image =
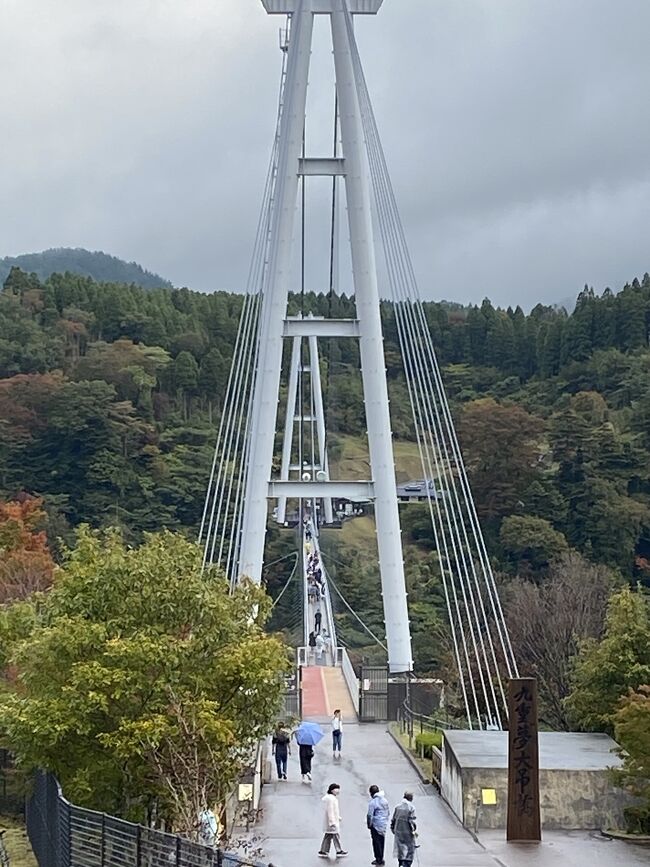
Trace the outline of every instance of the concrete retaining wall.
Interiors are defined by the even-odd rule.
[[[543,828],[547,830],[578,830],[599,829],[605,827],[623,827],[623,809],[630,802],[626,794],[612,787],[607,771],[576,771],[549,770],[540,772],[541,817]],[[501,829],[506,827],[507,795],[507,771],[499,769],[467,769],[462,771],[462,793],[463,815],[461,820],[468,827],[474,827],[477,807],[482,788],[495,788],[497,792],[497,806],[482,807],[479,822],[480,827],[491,829]]]
[[[545,830],[577,830],[600,829],[604,827],[624,827],[623,810],[632,801],[625,793],[613,787],[606,770],[589,771],[583,770],[540,770],[541,818]],[[451,749],[447,745],[443,753],[443,780],[441,792],[453,811],[467,828],[475,828],[477,808],[480,810],[479,827],[487,829],[504,829],[506,825],[507,801],[507,770],[497,768],[461,769]],[[497,806],[479,806],[482,788],[496,788]]]

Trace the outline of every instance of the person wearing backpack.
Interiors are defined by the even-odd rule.
[[[290,755],[290,737],[288,733],[285,729],[283,723],[279,723],[273,736],[272,741],[272,753],[275,757],[278,780],[287,780],[287,769],[288,755]]]

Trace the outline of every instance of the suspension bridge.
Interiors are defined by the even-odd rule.
[[[379,298],[389,299],[394,314],[422,475],[448,617],[465,724],[470,729],[501,729],[507,724],[506,680],[518,671],[426,316],[421,301],[356,41],[355,25],[378,12],[384,0],[261,0],[267,13],[280,16],[282,63],[276,127],[246,289],[200,529],[205,564],[219,564],[234,587],[244,577],[260,584],[265,573],[265,538],[272,523],[295,545],[299,614],[296,654],[302,683],[302,717],[327,723],[336,707],[344,719],[343,759],[334,765],[326,746],[317,757],[311,786],[279,782],[265,801],[265,851],[274,863],[308,863],[320,832],[320,797],[333,777],[342,785],[342,802],[357,840],[364,825],[362,796],[371,782],[383,786],[394,804],[406,787],[422,792],[417,776],[383,726],[359,726],[360,699],[365,695],[337,629],[332,592],[344,599],[344,575],[331,582],[321,544],[322,531],[354,520],[360,504],[373,514],[385,629],[385,680],[411,677],[413,661]],[[327,423],[329,392],[321,382],[322,348],[330,340],[357,342],[363,398],[358,408],[367,432],[369,474],[366,478],[336,478]],[[333,297],[342,286],[354,291],[355,317],[347,319],[319,316],[305,308],[306,190],[316,178],[330,183],[328,266],[321,288]],[[307,147],[307,95],[314,26],[317,16],[329,18],[335,80],[331,151],[311,153]],[[422,844],[422,864],[486,865],[496,863],[467,836],[438,799],[428,798],[418,807],[437,842]],[[341,275],[340,235],[345,213],[348,221],[350,274]],[[288,315],[288,300],[292,290],[304,299],[300,315]],[[349,838],[345,843],[357,855],[357,847]]]
[[[413,665],[379,297],[387,298],[393,309],[412,414],[413,439],[417,446],[436,551],[436,565],[442,583],[465,718],[468,728],[504,728],[507,714],[504,681],[518,671],[426,316],[422,305],[356,41],[355,21],[378,12],[384,0],[261,0],[267,13],[285,16],[281,33],[282,63],[277,122],[247,284],[200,529],[205,562],[221,565],[233,586],[244,576],[258,583],[263,580],[267,526],[301,525],[308,513],[313,545],[317,545],[321,530],[355,518],[340,514],[341,505],[364,504],[374,515],[384,617],[388,668],[393,675],[409,675]],[[367,430],[369,478],[332,478],[321,346],[331,339],[357,342],[364,401],[357,407]],[[303,308],[299,315],[288,315],[289,291],[305,294],[305,195],[311,180],[318,178],[331,182],[329,272],[322,279],[331,296],[341,284],[354,289],[355,318],[325,318]],[[329,17],[336,80],[331,153],[308,153],[306,105],[314,25],[317,16]],[[340,226],[346,206],[351,266],[349,275],[340,275]],[[303,610],[304,645],[310,633],[308,603]],[[336,649],[335,625],[331,616],[327,631]],[[302,256],[297,268],[294,247]]]
[[[310,788],[291,781],[265,802],[266,853],[280,864],[295,857],[304,864],[304,843],[320,833],[320,797],[333,774],[343,786],[343,804],[353,793],[352,812],[363,811],[358,798],[375,781],[396,801],[404,788],[418,788],[417,776],[383,728],[358,726],[363,701],[374,691],[386,703],[388,678],[409,680],[413,662],[379,297],[389,298],[394,313],[422,475],[445,600],[467,728],[501,729],[506,722],[505,680],[518,672],[427,321],[420,298],[356,41],[355,21],[378,12],[384,0],[261,0],[267,13],[284,16],[280,37],[282,60],[276,129],[200,530],[205,562],[219,564],[234,587],[244,578],[261,583],[265,574],[265,539],[273,523],[296,550],[293,599],[298,612],[295,633],[298,679],[296,716],[326,723],[339,708],[344,722],[343,759],[335,763],[317,758]],[[329,575],[320,539],[324,530],[355,519],[360,510],[373,514],[385,630],[385,644],[348,608],[385,651],[385,663],[374,670],[383,687],[353,668],[344,641],[339,638],[332,593],[345,602],[345,570],[338,570],[336,585]],[[358,409],[367,430],[369,477],[341,478],[333,473],[327,424],[329,391],[321,382],[322,347],[332,340],[357,342],[363,400]],[[354,291],[355,316],[345,319],[316,315],[304,305],[308,183],[318,178],[331,184],[328,268],[321,287],[332,298],[342,285]],[[329,18],[335,77],[332,147],[329,153],[307,151],[307,91],[316,17]],[[439,801],[428,800],[428,822],[469,865],[494,864],[469,840]],[[341,274],[340,236],[345,207],[350,242],[348,275]],[[289,291],[301,294],[301,313],[289,315]],[[432,864],[442,863],[426,843],[423,849]],[[386,705],[373,716],[388,719]]]

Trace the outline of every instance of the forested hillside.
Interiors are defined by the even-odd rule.
[[[17,267],[28,273],[35,273],[40,280],[44,280],[54,273],[71,273],[90,277],[98,281],[110,281],[128,284],[132,283],[145,288],[163,287],[172,288],[172,284],[158,275],[145,270],[135,262],[128,262],[99,251],[92,252],[81,248],[54,248],[38,253],[25,254],[15,257],[6,257],[0,260],[0,284],[6,279],[12,267]]]
[[[54,274],[44,281],[13,268],[0,295],[0,499],[21,498],[25,493],[43,498],[51,548],[78,523],[121,526],[129,540],[138,540],[142,531],[166,527],[196,535],[242,300],[242,296],[96,282],[87,277]],[[650,281],[647,274],[617,294],[584,289],[572,314],[539,304],[527,316],[520,308],[501,310],[484,301],[481,307],[428,303],[424,306],[438,351],[491,554],[500,573],[541,585],[558,555],[581,556],[580,564],[601,564],[627,582],[650,581]],[[434,670],[444,662],[442,597],[427,509],[409,505],[403,512],[416,655],[421,668]],[[330,340],[322,344],[331,456],[341,466],[361,458],[364,434],[358,352],[352,341]],[[328,542],[337,582],[373,630],[381,631],[381,613],[376,571],[364,540],[373,531],[354,521]],[[393,314],[388,304],[383,310],[394,433],[406,456],[412,428]],[[354,299],[310,294],[291,299],[292,311],[344,317],[354,315]],[[287,563],[271,570],[269,589],[276,592],[288,570]],[[269,535],[272,550],[286,553],[286,542],[277,530]],[[414,473],[412,461],[397,467],[402,479]]]

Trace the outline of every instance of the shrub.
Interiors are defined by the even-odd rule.
[[[631,834],[650,835],[650,809],[645,806],[638,806],[636,807],[629,807],[624,810],[624,814],[627,832]]]
[[[443,735],[442,731],[430,731],[417,734],[415,741],[417,752],[426,758],[432,758],[432,747],[435,747],[441,750]]]

